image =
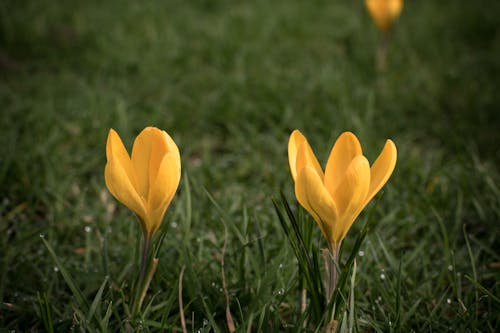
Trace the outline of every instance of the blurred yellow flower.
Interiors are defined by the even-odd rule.
[[[164,131],[154,127],[147,127],[135,139],[130,157],[119,136],[114,130],[110,129],[107,140],[106,149],[107,163],[105,169],[105,179],[107,187],[114,197],[134,212],[140,220],[146,238],[150,239],[160,226],[166,211],[178,187],[181,173],[181,164],[179,150],[172,138]]]
[[[396,146],[391,140],[387,140],[383,149],[370,169],[369,161],[363,156],[361,146],[356,136],[350,132],[345,132],[338,137],[330,153],[324,173],[306,138],[298,130],[294,130],[290,137],[288,147],[288,154],[291,173],[295,183],[295,193],[298,201],[312,216],[318,224],[331,249],[338,249],[341,243],[352,224],[362,210],[389,179],[395,167],[397,156]]]
[[[385,33],[385,32],[389,31],[393,23],[399,16],[402,10],[403,4],[403,0],[365,0],[366,6],[375,23],[381,31]]]

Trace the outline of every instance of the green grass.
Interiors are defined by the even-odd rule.
[[[376,157],[386,138],[393,138],[398,148],[398,164],[374,213],[379,225],[367,238],[357,259],[356,290],[356,316],[360,332],[494,332],[500,330],[499,239],[499,125],[500,33],[499,4],[486,1],[408,1],[392,35],[386,74],[377,74],[373,67],[377,35],[361,1],[183,1],[88,1],[71,4],[63,2],[7,0],[0,5],[0,327],[15,332],[43,331],[52,324],[56,332],[87,330],[104,323],[109,308],[108,331],[125,330],[121,290],[127,291],[134,275],[132,264],[138,245],[139,228],[131,213],[111,197],[104,185],[105,141],[110,126],[116,129],[128,147],[141,129],[150,124],[169,131],[182,152],[183,180],[162,225],[167,234],[159,255],[160,263],[148,294],[143,323],[134,323],[145,331],[180,330],[177,290],[180,270],[185,265],[183,295],[188,331],[226,331],[224,294],[221,290],[220,258],[226,224],[228,235],[225,267],[232,313],[238,332],[295,332],[298,315],[297,263],[271,203],[281,189],[296,207],[286,153],[288,134],[297,127],[306,135],[323,163],[336,137],[344,130],[356,132],[370,161]],[[40,237],[42,234],[82,295],[83,302],[70,288]],[[350,248],[368,215],[365,211],[347,236],[345,246]],[[320,247],[323,241],[317,229],[315,236]]]

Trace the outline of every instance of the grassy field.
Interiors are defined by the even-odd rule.
[[[142,319],[134,324],[136,331],[180,331],[178,284],[181,267],[185,266],[183,300],[188,332],[227,332],[220,262],[227,226],[227,247],[224,257],[231,312],[238,332],[295,332],[299,310],[296,261],[271,202],[283,190],[293,207],[297,207],[287,160],[287,139],[292,130],[298,128],[307,136],[323,165],[336,136],[347,129],[357,134],[370,161],[374,160],[388,137],[398,146],[398,164],[373,215],[379,224],[368,236],[357,258],[356,315],[359,332],[500,332],[500,188],[500,134],[500,1],[408,1],[394,30],[388,52],[388,70],[382,74],[375,72],[376,30],[361,1],[135,1],[6,1],[0,5],[0,326],[6,332],[35,332],[48,330],[38,302],[51,310],[51,324],[56,332],[89,330],[82,318],[92,317],[91,310],[103,317],[109,308],[109,332],[125,330],[121,290],[126,290],[133,276],[140,233],[135,217],[111,196],[104,185],[105,145],[109,127],[117,130],[128,149],[141,129],[152,124],[169,132],[181,150],[183,174],[181,185],[162,223],[166,234]],[[86,303],[97,305],[86,312],[60,272],[68,272]],[[348,248],[369,214],[363,212],[344,242]],[[41,237],[50,244],[60,264],[51,256]],[[317,229],[317,243],[325,242]]]

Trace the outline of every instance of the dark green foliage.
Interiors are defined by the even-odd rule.
[[[379,76],[374,69],[377,32],[360,1],[177,1],[98,1],[0,0],[0,330],[21,332],[105,330],[122,331],[131,326],[144,331],[180,331],[178,299],[179,272],[184,265],[183,297],[188,331],[226,331],[226,303],[222,289],[220,260],[226,232],[225,271],[232,316],[239,332],[295,332],[300,314],[299,291],[307,281],[294,260],[294,249],[283,231],[271,199],[281,192],[293,199],[293,187],[286,156],[287,136],[297,127],[307,136],[322,163],[340,132],[351,129],[361,140],[366,157],[372,162],[388,137],[398,146],[398,164],[378,204],[371,203],[354,224],[343,244],[345,264],[366,221],[375,221],[378,227],[368,234],[358,250],[354,313],[360,332],[500,332],[499,240],[500,202],[499,148],[500,1],[408,1],[390,38],[387,72]],[[119,132],[129,150],[134,137],[149,124],[169,131],[182,153],[183,179],[162,226],[165,237],[157,253],[160,262],[140,315],[130,323],[124,320],[138,261],[141,236],[136,218],[108,194],[103,181],[106,135],[111,126]],[[310,254],[325,246],[315,223],[289,198],[290,210],[296,215]],[[349,294],[349,278],[340,299]],[[53,250],[51,255],[39,234]]]

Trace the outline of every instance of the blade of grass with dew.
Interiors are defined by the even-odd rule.
[[[71,290],[76,300],[79,307],[80,308],[85,310],[85,312],[89,312],[88,311],[89,306],[81,290],[78,288],[69,272],[68,272],[59,260],[59,259],[49,243],[44,237],[41,237],[42,242],[44,243],[49,252],[57,266],[66,283]]]
[[[215,333],[216,332],[221,332],[221,331],[212,315],[212,311],[211,310],[208,306],[203,296],[203,295],[200,294],[199,296],[201,300],[205,311],[205,315],[206,315],[211,326]]]
[[[293,233],[296,239],[298,247],[300,251],[301,257],[305,259],[307,269],[305,271],[309,281],[310,292],[312,292],[314,297],[318,296],[321,300],[317,299],[321,303],[323,303],[324,295],[323,282],[322,284],[320,265],[321,260],[320,259],[317,251],[311,251],[312,255],[312,260],[309,254],[310,253],[309,249],[312,245],[307,244],[307,240],[304,239],[300,225],[306,222],[299,223],[292,211],[290,206],[283,193],[281,193],[282,202],[292,227]],[[300,217],[306,218],[305,214]]]
[[[313,258],[310,258],[309,252],[302,237],[299,225],[283,193],[281,193],[281,204],[284,208],[288,218],[287,220],[281,211],[279,203],[273,199],[273,203],[280,222],[287,238],[294,252],[299,264],[299,268],[303,273],[307,283],[311,301],[309,305],[310,312],[316,322],[323,316],[324,302],[324,296],[323,287],[321,279],[321,275],[318,263],[319,259],[313,250]]]

